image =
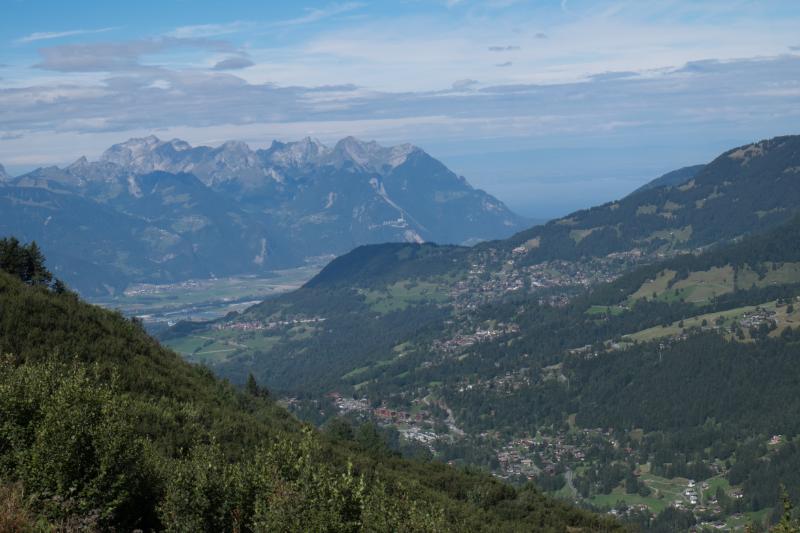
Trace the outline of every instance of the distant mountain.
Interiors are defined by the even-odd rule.
[[[87,294],[113,292],[134,281],[173,281],[194,277],[250,274],[299,265],[312,258],[341,254],[362,244],[397,241],[412,242],[470,243],[504,237],[524,227],[524,221],[491,195],[474,188],[420,148],[407,144],[389,147],[348,137],[330,147],[310,138],[288,143],[275,141],[268,149],[253,150],[244,142],[230,141],[217,147],[193,146],[180,140],[163,141],[154,136],[129,140],[111,147],[94,163],[82,157],[64,168],[45,167],[15,178],[3,177],[0,195],[9,208],[0,213],[0,227],[5,233],[36,240],[49,249],[55,270],[76,288]],[[105,217],[116,217],[127,222],[103,222],[110,225],[97,232],[88,228]],[[111,233],[115,238],[101,241],[96,235]],[[95,265],[93,269],[69,267],[75,264]]]
[[[582,211],[521,232],[508,239],[482,243],[472,247],[409,243],[365,245],[333,260],[300,290],[264,302],[227,321],[262,321],[273,316],[325,317],[327,327],[316,331],[313,346],[289,336],[276,343],[270,351],[243,349],[214,364],[215,370],[237,381],[245,378],[244,372],[256,372],[273,387],[304,391],[339,385],[351,370],[385,360],[395,345],[447,329],[446,321],[472,311],[507,298],[519,298],[527,294],[538,304],[538,297],[571,297],[588,286],[612,279],[638,264],[698,251],[752,234],[773,230],[797,215],[800,204],[800,136],[771,139],[728,151],[704,167],[702,171],[682,185],[645,190],[612,203]],[[185,332],[174,330],[164,337],[185,337]],[[340,333],[358,329],[360,335],[350,336]],[[485,318],[493,319],[489,310]]]
[[[577,261],[616,253],[633,251],[644,256],[657,256],[701,249],[714,244],[735,240],[745,235],[770,230],[788,221],[800,211],[800,136],[784,136],[751,144],[727,151],[708,164],[680,169],[655,180],[648,186],[619,200],[576,212],[562,218],[523,231],[507,239],[482,243],[469,250],[455,246],[438,248],[435,253],[420,253],[415,247],[364,247],[337,259],[308,284],[346,284],[358,277],[360,284],[381,283],[404,278],[425,277],[431,272],[468,270],[470,264],[487,262],[508,267],[508,260],[519,266],[528,266],[551,260]],[[396,254],[404,255],[404,261],[390,259]]]
[[[1,163],[0,166],[0,180],[6,180],[8,179],[8,175],[3,165]]]
[[[695,177],[706,165],[694,165],[681,168],[667,173],[651,181],[637,189],[632,194],[636,194],[643,191],[663,187],[667,187],[680,185]]]

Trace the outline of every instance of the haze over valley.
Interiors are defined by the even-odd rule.
[[[800,522],[800,3],[784,0],[747,1],[499,0],[228,2],[69,2],[11,0],[0,21],[0,532],[306,532],[799,533]]]

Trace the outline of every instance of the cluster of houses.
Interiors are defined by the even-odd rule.
[[[554,475],[559,471],[559,465],[563,466],[568,462],[577,461],[581,462],[585,460],[585,453],[579,446],[566,443],[563,435],[559,434],[553,437],[517,438],[510,441],[497,451],[497,458],[500,465],[500,472],[498,477],[505,478],[522,476],[532,479],[541,474]]]
[[[505,374],[488,379],[479,379],[473,382],[463,381],[459,386],[458,391],[462,393],[478,389],[487,389],[504,390],[509,392],[518,390],[522,388],[530,386],[532,381],[530,368],[524,367],[514,371],[507,371]]]
[[[537,300],[540,306],[549,306],[562,308],[567,306],[571,302],[571,297],[567,294],[554,294],[541,297]]]
[[[524,280],[520,272],[514,269],[502,270],[493,273],[489,279],[483,279],[483,268],[473,264],[467,278],[456,282],[451,291],[450,295],[457,311],[472,310],[482,304],[501,297],[505,294],[523,289],[525,285]]]
[[[599,283],[611,281],[619,276],[619,269],[604,261],[580,262],[557,260],[534,265],[526,268],[526,273],[530,279],[531,289],[565,288],[579,286],[586,287]]]
[[[630,515],[637,512],[650,512],[649,507],[645,504],[641,504],[627,505],[612,509],[608,511],[608,514],[620,518]]]
[[[533,456],[530,452],[533,443],[533,439],[527,438],[519,438],[511,441],[505,445],[497,452],[497,456],[500,467],[500,472],[498,477],[502,478],[517,477],[523,476],[531,480],[535,478],[542,470],[533,462]]]
[[[520,332],[518,324],[504,324],[500,323],[494,327],[476,330],[473,334],[458,334],[452,338],[444,340],[435,340],[432,347],[437,351],[444,353],[452,353],[475,344],[494,340],[504,335]]]
[[[755,310],[745,313],[738,321],[739,326],[746,329],[753,328],[757,328],[763,325],[777,327],[776,311],[760,307],[757,307]]]
[[[131,286],[124,291],[124,295],[129,297],[136,296],[157,295],[162,293],[167,290],[178,289],[195,289],[200,288],[207,284],[207,281],[195,280],[187,280],[185,281],[169,284],[160,285],[152,284],[139,284]]]
[[[436,433],[430,429],[426,429],[416,426],[412,426],[408,427],[405,427],[398,430],[405,439],[419,442],[426,446],[429,450],[434,451],[434,443],[441,437]]]
[[[324,322],[327,318],[319,317],[313,317],[311,318],[299,318],[267,322],[254,320],[252,321],[242,321],[218,323],[213,326],[216,330],[254,331],[267,330],[272,330],[300,325],[306,325]]]
[[[696,484],[694,480],[689,480],[687,486],[687,487],[684,491],[684,495],[691,506],[697,506],[699,498],[696,488]]]
[[[623,270],[643,260],[644,256],[639,249],[610,254],[606,257],[585,261],[551,261],[525,266],[518,264],[528,248],[521,246],[513,250],[510,256],[500,257],[494,249],[476,257],[469,270],[466,278],[455,283],[450,295],[457,311],[470,311],[485,303],[517,291],[525,290],[532,293],[548,289],[562,289],[567,292],[554,299],[550,304],[565,305],[569,300],[571,290],[614,280]],[[502,267],[489,269],[487,265],[494,265],[502,263]]]
[[[373,408],[366,398],[357,399],[347,398],[336,392],[332,392],[328,396],[341,414],[355,413],[372,417],[382,422],[395,424],[399,423],[408,424],[422,424],[430,419],[430,414],[426,411],[421,410],[413,414],[402,410],[391,409],[384,406]]]

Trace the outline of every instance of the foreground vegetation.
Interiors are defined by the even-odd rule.
[[[244,392],[213,377],[207,369],[190,365],[146,335],[139,323],[82,302],[74,293],[13,271],[0,274],[0,530],[105,530],[228,531],[533,531],[612,531],[620,528],[616,523],[554,501],[530,485],[517,490],[475,471],[461,471],[439,464],[403,460],[388,450],[378,434],[367,427],[356,434],[320,433],[300,423],[271,400],[269,393],[252,380]]]

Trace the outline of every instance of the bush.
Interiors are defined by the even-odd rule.
[[[0,365],[0,460],[5,472],[22,481],[27,490],[36,495],[39,507],[52,519],[64,519],[73,515],[96,516],[100,523],[112,523],[131,528],[138,526],[142,511],[154,497],[148,489],[151,473],[143,442],[136,435],[128,417],[128,405],[109,387],[93,384],[85,367],[71,367],[50,363],[42,365],[15,367],[6,361]]]

